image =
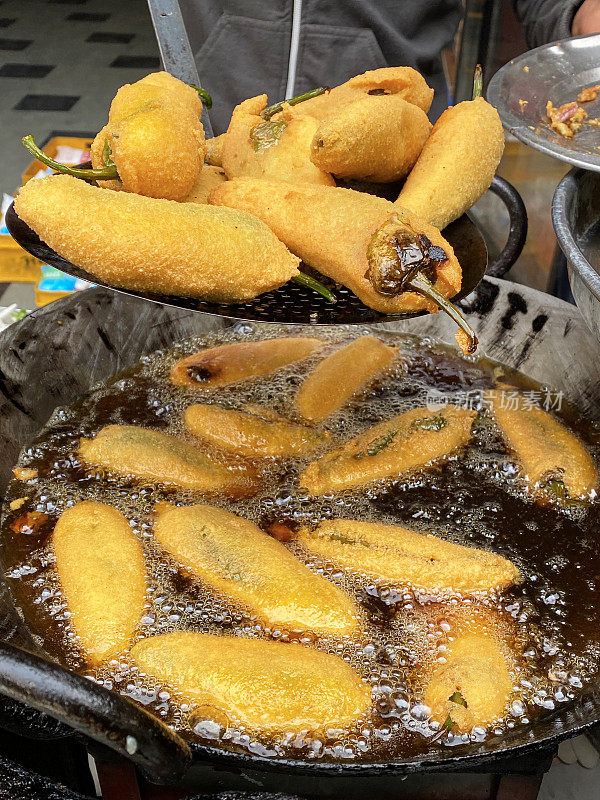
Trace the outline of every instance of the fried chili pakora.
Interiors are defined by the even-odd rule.
[[[275,180],[335,186],[335,182],[331,175],[311,162],[311,143],[318,126],[318,122],[309,116],[291,117],[285,108],[278,116],[277,120],[265,120],[261,115],[267,105],[267,95],[262,95],[244,101],[235,108],[224,140],[222,152],[222,165],[229,179],[243,176]]]
[[[311,553],[353,572],[363,573],[372,578],[399,586],[408,586],[420,591],[471,595],[475,593],[503,590],[520,580],[519,570],[512,562],[498,555],[472,547],[467,547],[443,540],[431,534],[423,534],[400,526],[343,519],[323,520],[314,531],[303,527],[296,540]]]
[[[433,90],[429,87],[420,73],[409,67],[385,67],[363,73],[319,96],[305,101],[293,109],[295,115],[308,115],[320,120],[324,120],[354,102],[368,96],[396,95],[407,102],[417,106],[425,112],[429,111],[433,97]]]
[[[252,215],[193,203],[180,203],[98,188],[71,176],[59,175],[30,181],[21,188],[14,204],[17,215],[34,230],[44,242],[66,259],[109,285],[144,292],[154,292],[191,297],[222,303],[251,299],[264,292],[278,287],[298,275],[299,259],[291,254],[266,225]]]
[[[361,391],[380,373],[391,365],[395,358],[395,350],[373,336],[362,336],[323,359],[305,379],[300,388],[296,398],[296,406],[302,418],[314,422],[319,422],[344,406],[350,399]]]
[[[407,209],[441,230],[471,207],[489,187],[504,151],[504,134],[497,110],[480,97],[473,100],[462,102],[445,110],[436,123],[405,183],[396,204]]]
[[[320,634],[341,636],[356,633],[360,630],[357,611],[350,599],[333,584],[308,569],[282,544],[249,521],[221,509],[205,505],[177,507],[164,504],[157,507],[158,516],[153,528],[155,538],[187,571],[221,595],[228,597],[269,626],[289,630],[308,630]]]
[[[311,148],[311,159],[317,167],[340,178],[365,180],[374,182],[387,183],[400,180],[408,174],[417,160],[432,127],[425,112],[421,108],[406,101],[398,94],[367,95],[343,107],[320,123],[314,135]]]
[[[206,143],[205,164],[218,167],[222,167],[222,155],[224,142],[226,134],[224,133],[220,135],[207,140]]]
[[[248,211],[266,223],[280,240],[305,262],[320,272],[350,288],[366,305],[378,311],[391,314],[433,308],[431,301],[413,291],[405,290],[400,273],[407,264],[421,266],[431,275],[434,285],[444,297],[451,297],[460,291],[462,272],[451,246],[434,227],[416,217],[400,211],[394,204],[376,196],[343,188],[295,184],[246,178],[229,181],[216,189],[209,200],[212,204]],[[373,238],[397,211],[394,230],[407,239],[405,252],[395,257],[402,262],[394,275],[390,256],[378,257],[378,247],[369,261],[369,247]],[[436,248],[431,259],[429,254],[430,247]]]
[[[473,607],[463,608],[446,608],[438,613],[451,626],[449,634],[439,643],[443,645],[443,662],[436,661],[429,666],[427,682],[424,691],[424,702],[432,710],[432,718],[441,724],[442,728],[453,733],[468,732],[475,726],[488,726],[504,715],[512,690],[511,670],[515,667],[515,653],[510,623],[498,614],[486,609]]]
[[[150,74],[134,84],[126,84],[119,89],[111,105],[108,124],[96,135],[91,148],[92,167],[100,170],[112,164],[117,169],[118,179],[99,182],[104,188],[119,189],[151,197],[183,201],[197,180],[202,168],[206,146],[201,121],[202,103],[196,90],[166,72]]]
[[[195,203],[208,204],[211,192],[227,180],[227,176],[221,167],[205,165],[196,182],[185,199],[187,203]]]
[[[102,467],[121,475],[131,476],[137,479],[209,494],[217,493],[235,497],[251,495],[257,490],[257,475],[250,467],[216,461],[197,447],[175,436],[162,432],[131,425],[110,425],[101,429],[94,439],[81,438],[78,453],[84,464]]]
[[[289,337],[257,341],[238,342],[205,349],[177,361],[171,371],[170,379],[173,384],[203,390],[222,387],[249,379],[266,375],[313,354],[323,347],[323,343],[320,339],[308,337]]]
[[[433,412],[425,407],[415,408],[370,428],[341,447],[310,463],[300,475],[300,485],[314,495],[336,492],[389,478],[395,478],[430,465],[448,456],[467,444],[471,435],[471,426],[476,415],[474,411],[448,404],[439,411]]]
[[[292,423],[284,418],[275,416],[267,409],[259,409],[253,408],[251,413],[245,410],[228,409],[217,405],[196,404],[187,408],[184,417],[186,427],[196,437],[216,447],[248,457],[288,457],[312,453],[330,440],[331,433]]]
[[[535,492],[560,501],[567,501],[571,498],[587,499],[595,494],[598,484],[598,473],[592,457],[579,439],[549,413],[538,407],[527,402],[525,397],[511,393],[510,402],[505,401],[503,391],[493,391],[486,394],[492,414],[508,446],[516,455],[522,466],[525,477]]]
[[[83,501],[64,511],[56,525],[51,539],[56,561],[56,571],[71,615],[70,623],[77,636],[87,662],[95,667],[127,648],[142,617],[147,587],[145,566],[142,548],[125,517],[115,508],[95,501]]]
[[[142,672],[171,684],[193,703],[223,712],[233,721],[267,732],[286,732],[346,727],[366,714],[370,706],[370,690],[355,671],[341,658],[299,645],[252,639],[187,632],[175,632],[143,639],[132,648],[131,656]]]

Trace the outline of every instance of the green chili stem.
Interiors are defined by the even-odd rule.
[[[410,281],[405,288],[414,291],[431,300],[442,310],[455,321],[458,326],[462,329],[469,339],[469,353],[474,353],[478,345],[478,340],[474,331],[467,322],[463,315],[455,305],[441,294],[423,274],[422,272],[418,272]]]
[[[331,303],[336,303],[337,299],[335,295],[321,283],[317,280],[302,272],[299,272],[299,274],[294,276],[292,280],[300,285],[307,287],[318,293]]]
[[[267,107],[262,111],[260,116],[267,120],[271,119],[271,117],[280,112],[286,103],[292,106],[321,95],[330,91],[330,87],[319,87],[305,93],[277,103]]]
[[[448,714],[445,721],[441,726],[437,733],[429,740],[431,744],[442,739],[447,732],[451,732],[455,725],[454,721],[451,718],[450,714]]]
[[[115,165],[112,156],[112,151],[110,143],[108,138],[105,138],[103,146],[103,151],[102,155],[104,164],[106,166],[115,167]]]
[[[22,142],[28,151],[39,161],[45,164],[60,173],[69,175],[86,180],[110,180],[119,179],[118,171],[114,165],[108,165],[101,169],[81,168],[67,165],[56,161],[44,153],[36,144],[32,135],[23,137]]]
[[[213,101],[211,96],[206,90],[201,87],[194,84],[187,84],[192,88],[197,91],[197,92],[207,109],[211,109]]]
[[[474,100],[477,98],[482,96],[483,76],[481,64],[477,64],[474,72],[473,93],[472,99]]]

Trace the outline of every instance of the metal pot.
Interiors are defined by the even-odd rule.
[[[566,257],[569,278],[573,295],[578,306],[591,331],[600,341],[600,173],[574,169],[565,176],[556,189],[552,205],[552,216],[554,227],[559,244]]]
[[[47,660],[15,610],[5,579],[0,575],[0,693],[6,697],[0,704],[0,725],[27,732],[28,736],[63,735],[67,729],[54,724],[49,717],[109,746],[139,765],[154,782],[177,781],[186,785],[202,785],[205,791],[227,782],[228,788],[267,789],[328,797],[388,796],[397,791],[398,776],[411,772],[494,771],[508,755],[514,758],[554,745],[560,739],[600,722],[600,682],[588,688],[576,701],[529,724],[468,748],[440,748],[418,758],[378,764],[309,763],[290,760],[273,760],[186,743],[143,708]],[[231,321],[147,302],[100,288],[74,295],[39,310],[0,334],[0,493],[5,489],[20,450],[48,419],[55,407],[72,403],[96,383],[137,362],[142,355],[182,339],[227,326]],[[462,306],[479,334],[483,352],[562,392],[592,418],[600,419],[600,350],[574,307],[542,293],[493,278],[486,278]],[[453,325],[441,314],[381,326],[387,330],[416,333],[453,343]]]

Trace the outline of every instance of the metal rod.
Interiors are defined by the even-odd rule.
[[[164,69],[175,77],[189,84],[202,85],[200,80],[181,12],[178,0],[148,0],[148,5]],[[201,119],[207,139],[212,138],[213,133],[207,109],[204,105]]]

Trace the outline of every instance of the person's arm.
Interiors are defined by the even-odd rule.
[[[600,33],[600,0],[586,0],[578,8],[573,19],[572,28],[573,35]]]
[[[513,5],[516,13],[523,26],[527,42],[530,47],[536,47],[549,42],[576,35],[600,32],[600,0],[564,0],[560,3],[555,0],[513,0]]]

